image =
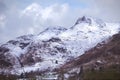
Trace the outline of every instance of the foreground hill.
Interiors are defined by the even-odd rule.
[[[65,75],[69,75],[68,80],[79,80],[77,79],[86,80],[119,80],[120,78],[120,49],[120,33],[113,35],[109,40],[107,43],[103,42],[98,44],[94,47],[91,49],[87,51],[82,55],[71,61],[67,63],[59,69],[61,70],[59,71],[63,71]]]

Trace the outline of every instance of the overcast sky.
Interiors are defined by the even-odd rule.
[[[78,18],[84,15],[90,16],[102,19],[103,21],[110,22],[120,22],[120,0],[0,0],[0,43],[2,43],[19,36],[21,35],[30,34],[37,34],[43,30],[48,27],[57,26],[69,27],[73,25],[76,22],[77,18]]]

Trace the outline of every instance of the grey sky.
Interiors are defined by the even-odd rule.
[[[73,25],[78,17],[80,17],[84,15],[96,17],[108,22],[120,22],[120,0],[0,0],[0,38],[0,43],[3,42],[5,42],[21,35],[30,34],[37,34],[43,30],[48,27],[55,26],[60,26],[69,27]],[[31,8],[31,9],[28,8],[32,7]]]

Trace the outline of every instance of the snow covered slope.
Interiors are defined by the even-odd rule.
[[[84,52],[95,46],[99,43],[106,40],[106,41],[113,35],[119,32],[119,24],[111,23],[104,23],[102,20],[83,16],[83,17],[78,19],[76,23],[71,27],[67,29],[66,28],[58,27],[60,26],[53,28],[48,28],[37,35],[26,35],[19,37],[14,40],[11,40],[7,42],[7,43],[0,46],[0,70],[1,72],[5,70],[11,73],[15,74],[19,74],[23,72],[23,71],[27,72],[39,70],[39,71],[50,70],[57,68],[64,64],[66,62],[81,55],[82,54],[84,54]]]
[[[83,16],[83,17],[78,19],[74,26],[69,29],[68,30],[64,32],[59,35],[62,40],[64,40],[64,42],[67,46],[68,50],[72,51],[72,53],[71,51],[72,55],[76,56],[80,56],[79,55],[84,53],[87,50],[95,46],[96,45],[100,42],[106,40],[114,34],[118,33],[120,25],[119,27],[119,24],[109,23],[105,23],[101,21],[103,20],[97,19],[96,19],[88,17]]]

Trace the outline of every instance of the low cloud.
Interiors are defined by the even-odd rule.
[[[119,22],[120,20],[120,0],[95,0],[95,4],[96,3],[98,8],[100,11],[100,17],[101,17],[105,20],[111,22]]]
[[[3,1],[0,0],[0,14],[3,14],[5,12],[6,8],[6,6]]]
[[[63,23],[64,19],[65,21],[65,17],[68,13],[69,6],[67,5],[69,4],[55,4],[45,7],[42,6],[36,3],[33,3],[23,9],[17,8],[18,7],[11,8],[11,10],[5,14],[4,12],[4,14],[0,16],[0,32],[3,34],[0,34],[1,40],[1,42],[8,41],[6,40],[12,39],[21,35],[28,34],[37,34],[43,30],[48,27],[56,26],[60,25],[65,26]]]
[[[26,17],[27,20],[32,20],[32,25],[34,26],[31,26],[35,28],[33,29],[38,28],[42,28],[52,26],[58,25],[62,25],[62,23],[65,18],[64,18],[66,15],[68,11],[69,6],[66,4],[61,4],[63,5],[57,4],[51,5],[47,7],[43,7],[36,3],[34,3],[30,5],[21,12],[21,14],[20,19],[21,17],[24,21]]]

